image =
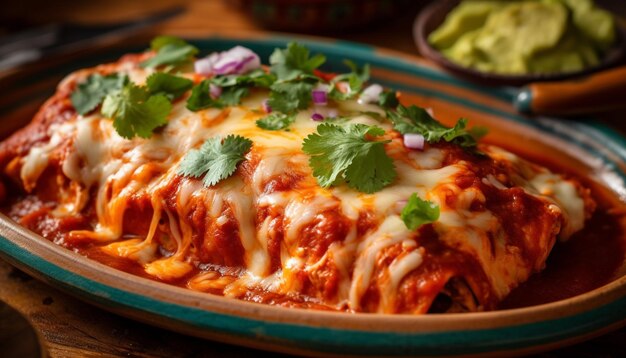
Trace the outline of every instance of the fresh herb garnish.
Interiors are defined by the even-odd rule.
[[[113,119],[113,124],[118,134],[125,138],[132,139],[135,135],[144,138],[149,138],[152,134],[153,130],[167,123],[167,117],[171,110],[172,106],[167,97],[163,94],[151,95],[146,87],[141,87],[129,82],[121,90],[106,96],[102,106],[102,115]]]
[[[275,49],[270,57],[271,73],[275,74],[280,81],[290,81],[296,79],[307,77],[313,77],[316,81],[318,78],[313,75],[313,71],[323,64],[326,60],[325,55],[317,54],[311,58],[308,48],[297,43],[291,42],[286,49]]]
[[[181,96],[193,86],[193,81],[183,77],[180,77],[161,72],[155,72],[147,78],[146,83],[148,89],[151,94],[164,94],[169,100],[173,100]]]
[[[399,105],[396,111],[387,111],[388,118],[393,122],[394,129],[402,134],[413,133],[417,133],[423,135],[427,142],[437,142],[443,140],[447,142],[453,142],[463,147],[468,148],[476,146],[478,138],[486,133],[484,130],[466,130],[467,119],[460,119],[454,127],[450,128],[445,126],[430,116],[426,110],[420,107],[414,106],[406,107]]]
[[[275,49],[270,58],[271,67],[270,72],[278,78],[270,87],[271,91],[268,104],[273,110],[287,114],[292,114],[298,110],[307,108],[310,104],[312,100],[311,93],[314,86],[320,79],[312,73],[313,71],[324,63],[326,59],[323,55],[317,54],[311,58],[308,48],[293,42],[288,44],[287,49]]]
[[[113,74],[105,76],[96,73],[89,76],[86,80],[78,85],[71,95],[71,101],[73,106],[79,114],[83,115],[92,111],[101,103],[107,94],[120,90],[128,80],[128,76],[117,74]]]
[[[223,106],[233,106],[241,104],[241,99],[249,95],[249,87],[238,87],[232,86],[234,87],[227,87],[223,89],[219,99]]]
[[[186,108],[194,112],[208,108],[222,108],[226,106],[231,106],[238,105],[241,101],[242,98],[248,95],[249,91],[248,87],[227,87],[223,89],[219,98],[214,98],[211,96],[210,89],[211,84],[209,80],[204,80],[193,87],[190,97],[187,101]]]
[[[152,40],[151,45],[151,49],[157,52],[155,56],[140,63],[140,66],[144,68],[154,68],[163,65],[169,65],[176,66],[191,61],[194,55],[198,54],[198,49],[179,38],[171,36],[160,36]]]
[[[162,48],[168,45],[172,45],[181,46],[187,45],[186,41],[178,37],[169,35],[162,35],[156,37],[151,40],[150,45],[152,51],[158,51]]]
[[[204,175],[203,181],[204,185],[208,187],[216,184],[222,180],[227,178],[234,173],[239,162],[243,161],[245,155],[250,149],[252,145],[252,141],[244,137],[234,135],[230,135],[222,140],[219,138],[210,138],[197,150],[192,150],[186,154],[181,163],[177,173],[183,175],[198,178]]]
[[[288,128],[293,122],[295,122],[296,117],[293,115],[289,115],[282,113],[275,112],[268,115],[256,121],[256,125],[262,129],[271,130],[280,130]]]
[[[385,152],[384,144],[389,142],[388,140],[380,141],[370,141],[369,138],[380,136],[385,133],[382,128],[375,126],[369,126],[362,124],[352,124],[344,126],[328,123],[322,123],[317,128],[317,133],[311,134],[304,140],[302,148],[304,152],[310,156],[309,164],[319,184],[324,188],[344,181],[352,188],[365,193],[372,193],[380,190],[395,179],[396,173],[392,160]]]
[[[208,80],[204,80],[193,87],[189,98],[187,101],[186,108],[190,110],[195,112],[209,107],[222,108],[223,106],[222,102],[216,99],[213,99],[210,94],[210,83]]]
[[[399,102],[397,98],[397,94],[395,91],[385,90],[380,94],[378,102],[379,106],[380,106],[387,109],[396,108],[399,104]]]
[[[370,74],[370,69],[368,64],[365,64],[361,69],[353,62],[345,59],[344,63],[351,69],[351,73],[341,74],[335,77],[331,82],[331,90],[329,93],[329,97],[337,100],[346,100],[355,98],[359,94],[362,89],[364,84],[369,80]],[[335,84],[339,82],[348,82],[347,92],[343,92],[338,89]]]
[[[268,88],[273,84],[276,79],[276,77],[272,74],[265,73],[261,68],[242,75],[232,75],[216,76],[210,79],[209,80],[210,84],[220,87],[222,90],[220,97],[214,100],[211,106],[215,107],[233,105],[237,105],[241,103],[241,99],[248,96],[250,87]]]
[[[242,75],[221,75],[211,78],[211,83],[219,87],[244,86],[251,86],[265,88],[269,88],[276,80],[276,76],[272,74],[268,73],[261,69],[257,69]]]
[[[409,230],[415,230],[425,224],[434,222],[440,217],[440,210],[439,206],[429,201],[424,200],[418,197],[414,192],[410,197],[407,204],[403,209],[400,216]]]
[[[290,114],[298,110],[308,108],[312,100],[311,93],[313,89],[313,84],[303,81],[294,81],[292,82],[278,82],[271,86],[271,90],[268,104],[272,109],[272,110]]]

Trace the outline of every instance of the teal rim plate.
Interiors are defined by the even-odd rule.
[[[426,315],[347,314],[267,306],[197,292],[156,282],[113,269],[58,246],[21,227],[2,214],[0,218],[0,257],[31,274],[78,297],[113,312],[152,324],[196,336],[269,350],[305,354],[385,356],[476,356],[531,353],[573,343],[626,324],[626,276],[617,275],[611,283],[589,292],[569,299],[531,307],[481,313]],[[566,162],[606,189],[619,202],[626,202],[626,139],[611,129],[590,120],[564,120],[542,117],[530,118],[517,114],[511,104],[515,91],[501,88],[490,88],[464,82],[429,66],[420,59],[386,50],[339,41],[296,38],[315,52],[326,54],[328,61],[324,69],[341,72],[343,59],[349,58],[360,64],[369,63],[372,67],[372,81],[401,91],[403,100],[432,108],[445,122],[462,113],[473,123],[489,126],[493,130],[486,140],[496,144],[542,153]],[[142,51],[144,47],[134,46],[84,56],[77,60],[23,76],[19,82],[20,89],[12,88],[11,100],[0,100],[1,132],[5,134],[28,122],[36,109],[52,92],[60,77],[77,69],[115,60],[125,53]],[[274,48],[283,46],[295,38],[270,35],[256,35],[244,38],[217,37],[190,39],[204,54],[241,45],[249,47],[266,60]]]

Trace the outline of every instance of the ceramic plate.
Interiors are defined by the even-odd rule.
[[[178,288],[127,274],[97,263],[56,245],[17,225],[5,217],[0,217],[0,256],[33,275],[72,294],[118,314],[192,335],[265,349],[296,353],[337,354],[380,356],[441,356],[528,353],[572,343],[620,326],[626,319],[626,277],[621,272],[609,284],[574,298],[527,308],[480,313],[413,316],[407,315],[347,314],[283,308],[244,302]],[[313,52],[324,53],[328,58],[327,70],[342,70],[342,59],[347,58],[372,65],[373,81],[402,91],[403,101],[433,108],[437,117],[449,123],[462,116],[470,119],[471,123],[490,127],[491,131],[485,140],[536,157],[549,157],[550,161],[560,163],[601,185],[620,206],[626,199],[626,140],[611,130],[591,121],[570,121],[548,118],[529,118],[518,115],[510,104],[514,91],[486,88],[463,82],[423,64],[420,60],[392,52],[344,42],[301,39]],[[113,60],[126,52],[141,51],[143,46],[101,53],[23,76],[10,90],[5,86],[0,101],[1,129],[5,134],[29,121],[34,111],[52,91],[60,76],[79,68]],[[282,47],[290,39],[273,36],[250,38],[211,37],[192,41],[205,53],[229,48],[237,44],[247,46],[266,59],[275,47]]]

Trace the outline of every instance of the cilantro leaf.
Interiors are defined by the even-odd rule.
[[[144,138],[149,138],[152,134],[153,130],[163,125],[167,124],[167,117],[170,112],[172,107],[170,102],[163,94],[151,95],[146,88],[137,86],[132,83],[128,83],[120,91],[107,95],[102,106],[102,115],[113,119],[113,124],[116,130],[122,137],[130,139],[136,136]]]
[[[300,109],[308,108],[312,100],[311,93],[313,89],[313,84],[303,81],[298,81],[296,82],[278,82],[272,85],[270,94],[268,104],[273,110],[285,113],[292,113]]]
[[[378,103],[380,107],[387,108],[396,108],[399,104],[399,102],[397,96],[397,92],[393,91],[386,90],[381,93],[379,97]]]
[[[311,57],[307,47],[294,42],[288,44],[286,49],[275,49],[270,57],[271,73],[275,74],[280,81],[287,81],[304,77],[317,77],[312,76],[313,71],[324,63],[326,60],[325,56],[320,54]]]
[[[266,73],[262,69],[258,69],[243,75],[224,75],[216,76],[208,80],[210,84],[223,88],[219,99],[215,99],[215,102],[222,106],[229,105],[238,105],[244,97],[248,96],[250,87],[257,87],[268,88],[274,83],[276,79],[274,75]],[[214,108],[217,104],[212,104]]]
[[[71,95],[71,101],[73,106],[79,114],[83,115],[92,111],[101,103],[107,94],[120,90],[128,80],[128,77],[124,75],[116,74],[105,76],[98,74],[92,74],[87,78],[85,82],[80,83]]]
[[[204,175],[203,184],[208,187],[214,185],[222,180],[227,178],[233,174],[239,162],[243,161],[245,155],[250,149],[252,145],[252,141],[241,136],[229,135],[222,141],[219,137],[210,138],[197,150],[192,150],[186,154],[181,163],[177,173],[183,175],[198,178]]]
[[[249,87],[238,87],[232,86],[234,87],[227,87],[223,89],[219,99],[223,105],[232,106],[240,104],[242,98],[247,96],[249,93]]]
[[[280,130],[288,128],[291,124],[295,122],[295,116],[277,112],[274,112],[256,121],[256,125],[262,129],[271,130]]]
[[[204,80],[192,88],[191,95],[187,101],[186,108],[190,110],[195,112],[209,107],[222,108],[223,106],[222,102],[212,98],[210,95],[210,84],[208,80]]]
[[[185,41],[175,36],[167,35],[162,35],[156,37],[151,40],[151,50],[155,51],[159,51],[162,48],[167,45],[175,45],[182,46],[187,44]]]
[[[397,108],[397,112],[388,111],[388,116],[394,125],[394,129],[402,134],[427,132],[431,128],[439,130],[446,130],[448,128],[435,121],[424,108],[418,107],[413,105],[409,107],[405,107],[400,104]],[[426,139],[430,141],[427,137]]]
[[[203,80],[202,82],[192,88],[192,91],[186,106],[190,111],[198,111],[202,109],[213,107],[214,108],[221,108],[228,106],[238,105],[241,101],[241,99],[249,94],[249,87],[240,87],[236,86],[224,88],[219,98],[213,98],[210,93],[210,88],[211,84],[209,80]]]
[[[381,127],[358,124],[344,126],[328,123],[322,123],[317,128],[317,132],[310,135],[304,140],[302,148],[304,152],[310,156],[309,164],[319,184],[323,187],[334,185],[343,180],[352,188],[365,193],[372,193],[380,190],[394,180],[397,176],[392,160],[386,153],[384,149],[384,144],[390,141],[369,141],[366,136],[371,137],[382,136],[385,132]]]
[[[193,86],[193,81],[183,77],[176,76],[161,72],[155,72],[147,78],[146,84],[148,89],[151,94],[163,94],[171,100],[175,99],[181,96]]]
[[[158,37],[153,40],[151,45],[153,50],[157,52],[155,56],[140,63],[140,66],[144,68],[154,68],[163,65],[171,65],[175,66],[190,61],[198,52],[197,48],[178,38],[170,36],[164,36],[162,37]]]
[[[246,74],[240,75],[219,75],[212,78],[211,83],[220,87],[241,86],[250,86],[268,88],[276,81],[275,75],[266,73],[261,69],[256,69]]]
[[[337,100],[345,100],[355,98],[360,92],[364,84],[369,80],[370,74],[370,69],[368,64],[365,64],[361,69],[352,61],[347,60],[343,62],[351,69],[351,73],[341,74],[332,79],[331,85],[331,90],[329,93],[329,97]],[[346,81],[349,85],[348,92],[344,93],[340,91],[335,85],[336,83]]]
[[[474,135],[483,136],[486,132],[483,130],[466,130],[467,119],[460,119],[452,129],[445,126],[431,117],[425,109],[415,106],[406,107],[399,105],[396,112],[390,111],[387,112],[388,117],[393,123],[394,129],[402,134],[413,133],[417,133],[423,135],[428,142],[437,142],[443,140],[447,142],[454,142],[462,147],[469,148],[476,146],[478,137]]]
[[[379,191],[385,186],[389,184],[395,179],[396,175],[395,168],[391,159],[385,151],[383,144],[371,146],[367,153],[363,153],[356,156],[350,166],[348,166],[345,172],[345,179],[350,187],[365,193],[373,193]]]
[[[287,49],[275,49],[270,58],[271,67],[270,72],[277,77],[270,87],[271,92],[269,97],[268,104],[274,111],[281,112],[285,114],[292,114],[298,110],[306,108],[309,106],[312,100],[311,94],[313,87],[320,79],[312,73],[313,71],[324,63],[326,59],[324,56],[319,54],[311,57],[308,49],[301,45],[293,42],[288,44]]]
[[[422,200],[414,192],[410,197],[407,204],[403,209],[400,216],[409,230],[415,230],[425,224],[434,222],[440,217],[440,210],[439,206],[429,201]]]

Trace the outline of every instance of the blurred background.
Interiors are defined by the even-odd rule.
[[[3,6],[0,12],[0,36],[14,33],[47,24],[70,23],[101,25],[134,20],[156,12],[180,7],[184,11],[179,15],[164,22],[158,26],[168,31],[181,33],[214,31],[227,32],[256,31],[264,29],[328,36],[382,46],[412,53],[417,53],[412,37],[412,24],[419,10],[430,2],[425,0],[233,0],[133,0],[93,0],[89,1],[75,0],[55,1],[47,0],[19,0]],[[626,0],[596,0],[597,4],[623,16],[626,12]]]

